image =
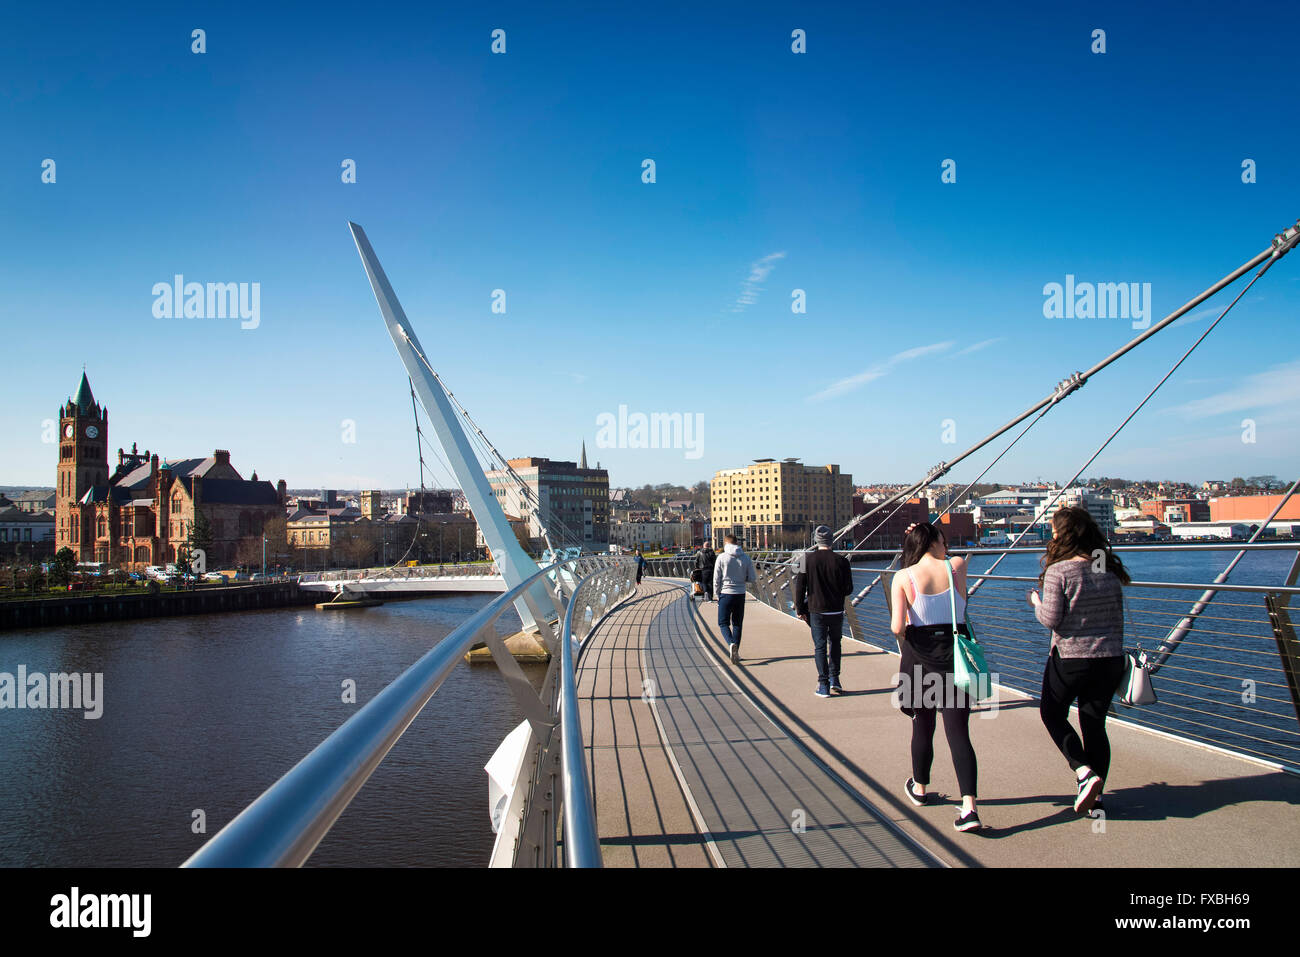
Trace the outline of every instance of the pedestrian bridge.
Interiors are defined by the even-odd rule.
[[[553,565],[494,599],[419,659],[217,834],[186,863],[192,866],[296,866],[302,863],[471,645],[486,642],[525,720],[490,763],[497,830],[492,866],[804,866],[927,867],[960,866],[1300,866],[1299,681],[1300,653],[1288,615],[1300,567],[1294,544],[1252,547],[1289,550],[1290,574],[1269,585],[1135,582],[1125,590],[1131,621],[1125,644],[1157,644],[1156,707],[1119,710],[1108,725],[1114,754],[1101,819],[1075,816],[1073,775],[1042,727],[1031,691],[1048,644],[1043,628],[1024,622],[1023,578],[972,573],[971,615],[1000,684],[970,722],[979,764],[980,831],[959,833],[951,826],[959,800],[944,735],[936,733],[931,805],[914,808],[902,793],[910,772],[909,723],[891,704],[898,654],[886,624],[889,567],[867,569],[885,587],[864,589],[847,614],[842,697],[817,698],[808,627],[789,613],[789,558],[756,562],[759,574],[746,609],[740,665],[729,662],[716,628],[716,605],[690,598],[684,561],[653,562],[638,586],[629,558],[590,556]],[[539,692],[525,677],[497,634],[496,621],[543,576],[554,604],[554,619],[534,609],[553,660]]]
[[[890,704],[898,655],[879,644],[845,638],[842,674],[846,696],[817,699],[809,630],[801,621],[755,600],[747,602],[740,665],[732,665],[716,628],[716,605],[691,602],[682,579],[645,580],[635,598],[603,621],[578,665],[582,718],[595,792],[595,814],[606,866],[1186,866],[1300,866],[1300,778],[1269,763],[1113,719],[1108,724],[1114,754],[1105,797],[1107,818],[1097,821],[1075,816],[1073,774],[1042,728],[1035,699],[1004,687],[971,718],[971,735],[979,760],[980,832],[957,833],[951,825],[960,801],[943,731],[936,731],[932,789],[943,802],[916,809],[905,797],[902,784],[910,776],[909,721]]]
[[[494,563],[471,563],[467,564],[447,564],[307,572],[298,577],[299,588],[304,591],[337,595],[341,593],[351,596],[365,595],[379,597],[412,597],[426,594],[476,592],[504,592],[505,583]]]

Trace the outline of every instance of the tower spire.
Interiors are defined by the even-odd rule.
[[[92,390],[89,384],[87,376],[83,367],[83,373],[79,387],[74,401],[82,415],[86,414],[96,405]]]
[[[579,466],[579,468],[584,469],[588,468],[586,451],[585,446],[585,438],[582,442],[582,448]]]

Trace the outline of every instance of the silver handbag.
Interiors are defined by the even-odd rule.
[[[1141,658],[1131,653],[1125,653],[1125,673],[1120,687],[1119,702],[1130,707],[1151,705],[1157,703],[1157,697],[1145,661],[1145,653],[1140,652]]]

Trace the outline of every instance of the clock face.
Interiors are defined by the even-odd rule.
[[[70,424],[65,426],[64,433],[65,437],[70,438],[74,435],[74,427]]]
[[[98,428],[94,425],[86,426],[85,433],[87,437],[93,439],[98,436],[99,432]]]

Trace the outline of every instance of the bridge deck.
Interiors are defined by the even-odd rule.
[[[691,605],[679,582],[647,579],[636,599],[610,616],[595,633],[580,665],[579,689],[596,793],[598,823],[606,864],[652,866],[708,865],[916,866],[939,861],[957,866],[1300,866],[1300,778],[1250,761],[1110,722],[1113,755],[1104,828],[1074,815],[1072,773],[1043,731],[1035,702],[1004,690],[991,720],[972,717],[971,732],[980,763],[980,804],[985,830],[960,835],[953,830],[955,780],[943,733],[936,733],[932,789],[944,795],[941,804],[915,809],[901,793],[910,769],[907,720],[889,704],[897,654],[846,639],[842,676],[849,695],[819,700],[807,626],[752,599],[747,603],[741,666],[730,665],[716,631],[716,604]],[[643,696],[646,678],[653,680],[653,707]],[[796,810],[804,812],[805,832],[794,830]]]

